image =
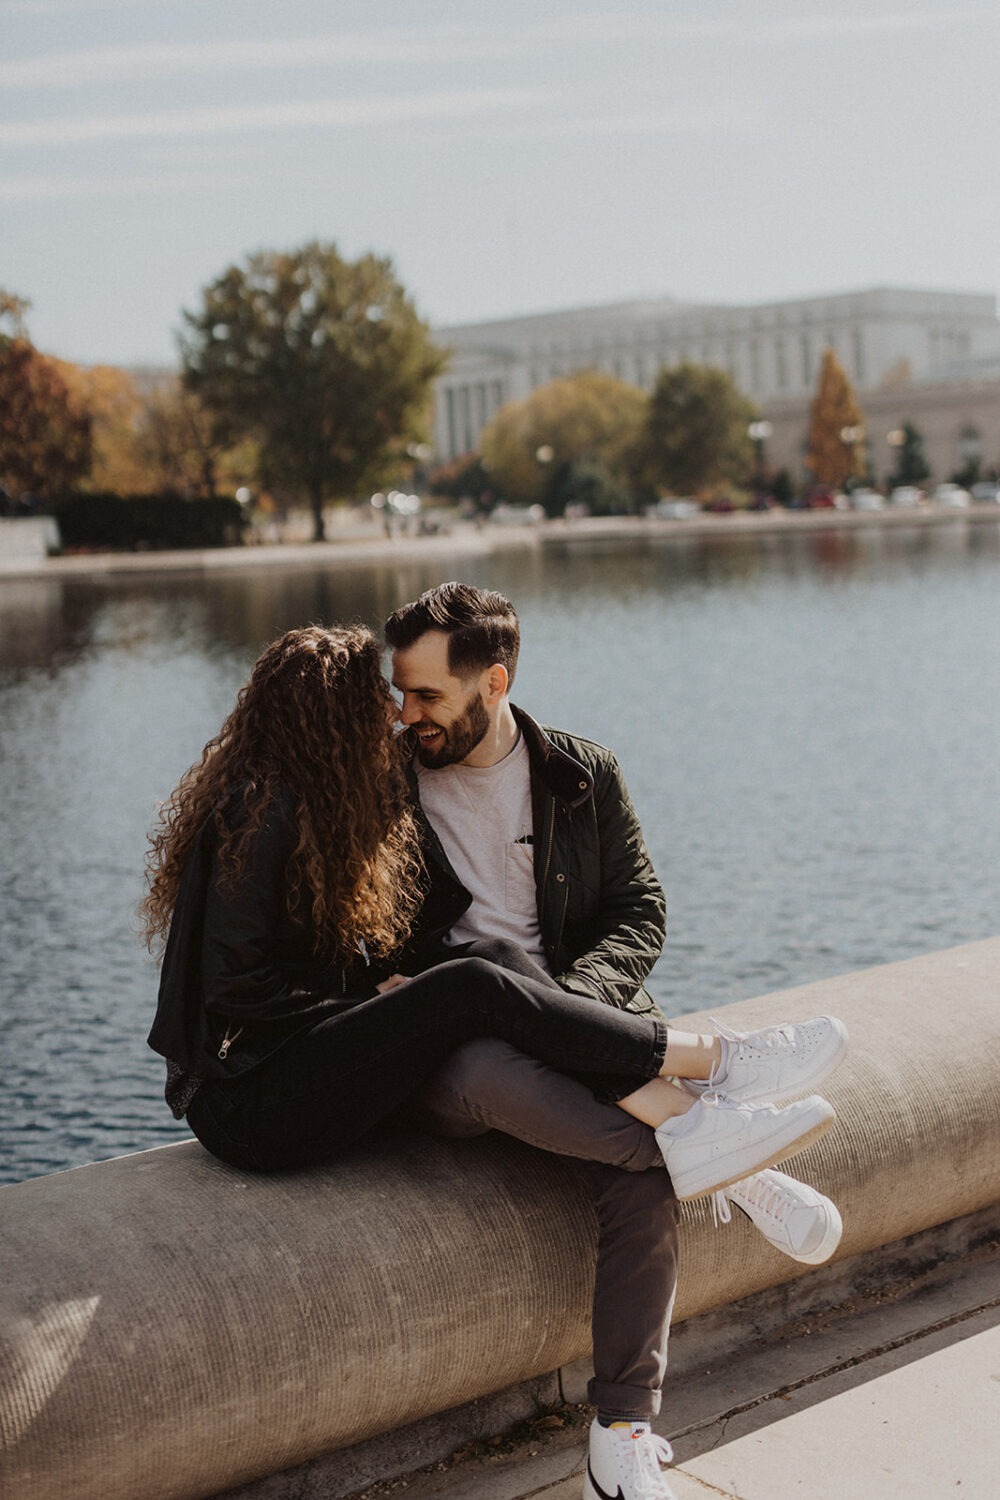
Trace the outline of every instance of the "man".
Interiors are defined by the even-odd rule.
[[[657,1010],[642,986],[663,945],[665,904],[620,770],[612,753],[593,742],[541,726],[509,701],[519,648],[518,616],[504,596],[452,582],[429,591],[388,618],[385,629],[402,722],[414,745],[414,782],[425,821],[430,887],[417,946],[420,967],[472,950],[598,1002],[642,1012]],[[576,1160],[594,1195],[599,1228],[593,1312],[594,1375],[588,1394],[599,1411],[591,1430],[585,1500],[672,1497],[660,1465],[670,1448],[650,1431],[649,1421],[659,1410],[676,1276],[677,1201],[663,1166],[665,1136],[600,1099],[600,1082],[563,1076],[498,1041],[482,1039],[457,1051],[422,1100],[434,1128],[464,1136],[495,1128]],[[736,1202],[779,1250],[814,1264],[832,1255],[840,1236],[840,1218],[830,1201],[780,1172],[765,1170],[716,1194],[716,1212],[725,1220]],[[757,1034],[745,1038],[721,1028],[711,1087],[748,1087],[758,1099],[796,1091],[781,1074],[786,1037]]]

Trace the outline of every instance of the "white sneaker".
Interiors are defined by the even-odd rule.
[[[830,1199],[809,1186],[779,1171],[767,1169],[735,1183],[715,1195],[712,1214],[718,1223],[728,1223],[731,1218],[730,1203],[741,1209],[769,1242],[790,1258],[808,1264],[818,1265],[828,1260],[837,1248],[842,1234],[842,1219],[837,1207]]]
[[[678,1200],[685,1200],[714,1192],[782,1160],[818,1140],[835,1121],[835,1111],[828,1101],[814,1094],[780,1108],[772,1104],[735,1102],[723,1094],[702,1094],[685,1114],[668,1120],[654,1131]]]
[[[746,1033],[736,1032],[713,1020],[713,1024],[722,1042],[722,1063],[714,1068],[709,1081],[683,1080],[684,1088],[697,1095],[717,1090],[731,1099],[747,1102],[766,1100],[775,1102],[813,1091],[842,1061],[848,1049],[848,1035],[845,1025],[835,1017],[824,1016],[802,1023],[789,1023]]]
[[[605,1429],[595,1418],[590,1430],[588,1462],[584,1488],[584,1500],[677,1500],[660,1464],[672,1462],[673,1454],[669,1443],[651,1431],[647,1422],[622,1422]]]

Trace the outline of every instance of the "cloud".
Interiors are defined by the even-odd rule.
[[[92,10],[104,11],[116,9],[153,8],[160,8],[160,0],[3,0],[5,12],[9,16],[46,16],[55,14],[70,13],[78,16],[81,11]]]
[[[494,130],[484,130],[479,134],[502,139],[609,137],[645,136],[664,134],[724,134],[758,132],[766,125],[766,114],[759,106],[734,103],[711,103],[700,107],[684,105],[658,110],[627,114],[590,115],[564,119],[535,120],[525,124],[503,125]]]
[[[0,204],[62,201],[66,200],[178,193],[201,190],[218,192],[218,173],[200,172],[163,172],[145,176],[121,176],[114,174],[98,177],[31,176],[0,178]],[[226,180],[231,184],[235,180],[231,173]]]
[[[351,128],[443,119],[498,111],[536,108],[550,97],[541,90],[511,89],[503,90],[467,90],[336,99],[228,106],[213,106],[137,114],[93,116],[0,124],[0,147],[71,146],[119,140],[160,139],[306,127]]]
[[[342,64],[431,64],[522,57],[550,47],[564,55],[568,37],[565,18],[542,18],[516,27],[487,22],[410,29],[380,28],[365,32],[283,38],[228,38],[219,42],[171,43],[80,49],[0,62],[0,86],[7,88],[67,88],[173,74],[213,74],[220,77],[250,71],[262,72]],[[575,15],[571,24],[574,46],[717,40],[764,46],[783,43],[866,35],[889,35],[997,20],[994,10],[975,6],[952,10],[897,11],[880,14],[838,12],[768,20],[759,16],[688,20],[622,11],[609,14]],[[26,13],[60,8],[61,0],[21,0],[17,7]],[[117,4],[143,4],[147,0],[116,0]]]
[[[827,38],[861,35],[895,35],[907,32],[948,28],[982,21],[997,22],[997,11],[975,7],[955,10],[894,12],[877,15],[849,14],[833,12],[829,14],[789,18],[764,28],[775,40]]]
[[[225,75],[248,71],[270,71],[334,64],[370,63],[374,65],[459,62],[512,54],[518,50],[511,38],[463,39],[460,35],[396,32],[294,38],[230,39],[222,42],[197,44],[173,43],[78,50],[0,62],[0,87],[60,88],[161,76],[166,73]]]

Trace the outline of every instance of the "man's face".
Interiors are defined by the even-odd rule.
[[[419,761],[428,768],[438,768],[465,760],[483,740],[490,726],[490,716],[484,701],[479,678],[461,678],[450,673],[447,656],[448,637],[445,632],[434,630],[423,634],[410,648],[394,651],[392,658],[392,683],[401,696],[400,719],[415,740]]]

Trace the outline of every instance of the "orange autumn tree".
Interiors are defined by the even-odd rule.
[[[38,352],[27,335],[23,318],[30,304],[12,294],[0,291],[0,484],[13,496],[51,497],[71,488],[89,471],[92,457],[91,420],[67,385],[57,362]]]
[[[823,355],[816,394],[811,402],[808,450],[806,464],[817,483],[841,489],[852,478],[863,476],[867,470],[864,441],[864,417],[850,381],[832,349],[827,347]]]

